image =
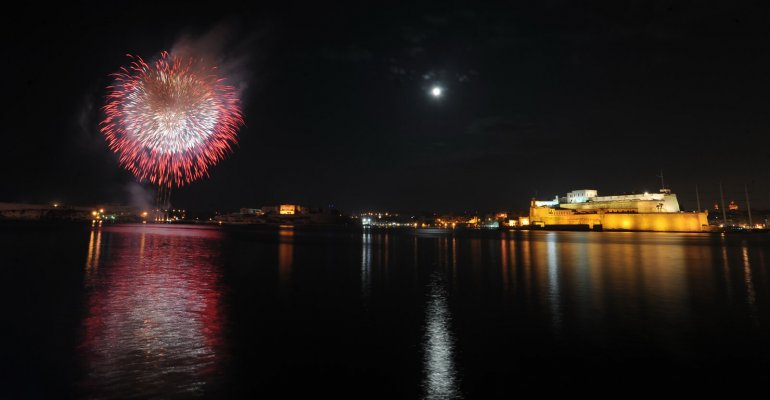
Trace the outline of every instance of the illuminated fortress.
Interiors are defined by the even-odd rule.
[[[570,192],[564,197],[546,201],[532,200],[530,209],[529,224],[543,227],[585,227],[589,229],[651,231],[695,232],[708,231],[707,212],[681,212],[676,195],[668,189],[661,189],[659,193],[648,193],[625,195],[599,196],[597,190],[585,189]]]

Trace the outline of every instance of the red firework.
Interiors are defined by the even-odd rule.
[[[113,75],[115,83],[108,87],[107,102],[103,109],[107,117],[101,122],[101,129],[111,150],[118,154],[120,164],[142,181],[148,180],[159,187],[179,187],[208,175],[209,168],[216,164],[228,155],[237,141],[237,130],[244,124],[235,88],[224,84],[223,79],[216,75],[216,68],[210,67],[201,59],[181,59],[163,51],[157,61],[148,64],[142,58],[130,56],[134,61]]]

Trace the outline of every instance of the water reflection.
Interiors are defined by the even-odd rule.
[[[722,265],[724,276],[725,287],[727,288],[727,293],[728,297],[732,297],[732,285],[730,277],[729,259],[727,253],[727,248],[724,242],[725,240],[724,234],[722,234],[720,240],[721,238],[721,253]]]
[[[371,232],[367,230],[362,235],[362,244],[361,267],[361,292],[365,302],[369,299],[371,288],[372,246]]]
[[[101,240],[102,230],[100,225],[93,227],[90,233],[86,264],[86,280],[89,281],[92,274],[98,269],[101,247]]]
[[[633,367],[638,359],[664,360],[674,366],[765,357],[727,344],[749,331],[754,349],[767,324],[768,278],[764,263],[765,242],[720,241],[719,236],[645,233],[543,232],[466,232],[437,237],[420,237],[377,230],[340,234],[345,246],[316,246],[317,233],[283,228],[242,244],[228,243],[227,265],[263,255],[270,267],[245,271],[268,271],[239,286],[228,284],[228,291],[258,292],[265,304],[275,304],[275,286],[292,285],[291,300],[272,310],[253,301],[242,306],[251,313],[229,313],[243,332],[230,336],[238,358],[226,365],[251,366],[264,362],[262,379],[271,389],[321,370],[350,381],[371,375],[361,386],[384,381],[411,381],[406,399],[421,393],[425,398],[490,397],[473,393],[486,387],[501,387],[529,368],[546,372],[591,371],[583,365]],[[87,251],[77,250],[78,263],[85,257],[89,307],[83,344],[89,371],[87,386],[90,397],[186,397],[208,393],[221,379],[226,351],[222,341],[219,232],[175,230],[169,233],[149,226],[144,228],[108,227],[90,232]],[[307,323],[321,321],[322,332],[307,334]],[[360,369],[361,373],[341,369],[342,365]],[[747,329],[749,316],[757,322]],[[239,384],[251,389],[251,381]],[[556,364],[570,367],[549,369]],[[244,372],[232,380],[243,380]]]
[[[509,243],[512,244],[515,242],[509,241],[508,236],[504,236],[500,241],[501,249],[500,247],[501,257],[501,280],[503,285],[503,289],[506,290],[508,289],[510,284],[509,279],[509,268],[510,270],[509,255],[508,249]]]
[[[426,328],[424,342],[425,399],[450,399],[460,397],[457,387],[457,375],[453,359],[454,341],[450,330],[451,316],[448,309],[446,292],[442,277],[437,273],[433,273],[429,285],[429,298],[426,310]]]
[[[556,237],[554,232],[550,232],[547,238],[547,252],[548,274],[548,300],[550,307],[552,322],[554,329],[558,331],[561,327],[562,316],[561,313],[561,305],[559,281],[559,266],[556,251]]]
[[[702,276],[706,273],[696,260],[711,256],[699,247],[685,245],[694,239],[681,235],[663,235],[636,233],[523,232],[514,234],[511,241],[503,234],[499,239],[502,243],[496,248],[500,255],[500,281],[506,289],[507,295],[516,300],[517,307],[540,314],[547,319],[550,331],[557,335],[567,334],[575,327],[592,331],[609,319],[629,317],[631,323],[639,323],[648,318],[673,322],[689,313],[692,305],[688,300],[691,275],[695,284],[701,285],[695,275]]]
[[[743,269],[744,274],[747,293],[746,300],[749,305],[754,305],[756,300],[756,295],[753,284],[751,268],[748,251],[748,248],[744,242],[742,247]]]
[[[748,304],[749,312],[749,316],[751,319],[753,324],[757,325],[759,321],[757,317],[756,296],[751,268],[751,266],[747,244],[743,241],[741,251],[742,249],[743,268],[744,280],[746,288],[746,303]]]
[[[293,242],[294,236],[294,230],[292,226],[281,226],[279,232],[278,258],[279,274],[281,282],[285,284],[289,282],[291,275],[294,253],[294,246]]]
[[[457,241],[456,237],[452,237],[452,242],[451,248],[452,254],[452,266],[451,270],[452,282],[452,286],[456,288],[457,286]]]
[[[382,265],[383,267],[387,268],[389,264],[389,257],[390,249],[389,240],[389,236],[386,232],[383,236],[383,238],[382,251],[384,259]]]
[[[81,346],[88,368],[88,375],[84,385],[89,397],[103,398],[196,396],[205,394],[214,379],[222,356],[222,331],[223,317],[220,307],[220,276],[217,267],[220,233],[216,231],[174,227],[122,226],[102,228],[92,232],[86,264],[86,284],[89,288],[88,314],[84,321],[84,336]],[[109,245],[102,245],[102,234]]]

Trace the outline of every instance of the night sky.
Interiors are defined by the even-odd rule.
[[[112,155],[98,130],[109,75],[128,63],[127,52],[151,59],[161,51],[188,45],[220,61],[232,84],[239,87],[246,125],[239,133],[239,145],[232,155],[211,170],[211,177],[174,191],[171,199],[176,207],[203,210],[227,210],[289,202],[321,207],[332,205],[350,212],[368,209],[462,211],[527,209],[530,197],[548,198],[579,188],[596,188],[602,194],[658,190],[660,169],[686,209],[695,208],[694,189],[698,183],[704,207],[718,198],[718,182],[723,181],[727,199],[744,203],[744,184],[748,184],[753,207],[770,207],[770,14],[763,2],[613,1],[588,7],[582,2],[543,1],[533,5],[452,5],[442,2],[386,7],[344,6],[322,1],[313,7],[268,8],[264,4],[234,5],[219,1],[200,5],[160,5],[131,2],[118,5],[38,7],[3,15],[3,149],[0,201],[79,204],[136,201],[138,186]],[[446,90],[440,99],[430,97],[430,88],[438,83]]]

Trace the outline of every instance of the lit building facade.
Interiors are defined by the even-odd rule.
[[[566,196],[550,201],[538,201],[533,199],[531,203],[529,221],[531,225],[543,227],[554,226],[584,226],[590,229],[693,232],[709,230],[707,212],[681,212],[676,194],[667,189],[663,189],[658,193],[648,193],[625,195],[599,196],[597,191],[592,189],[570,191]]]

